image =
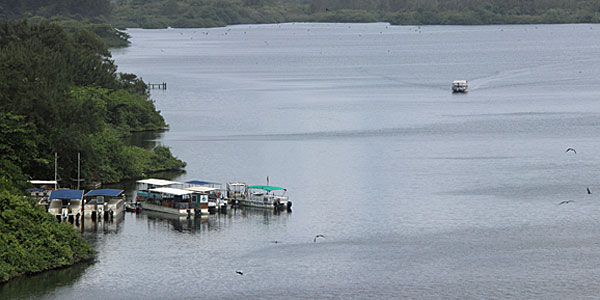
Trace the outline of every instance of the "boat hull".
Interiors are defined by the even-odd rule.
[[[238,205],[243,206],[250,207],[268,209],[274,210],[277,207],[271,202],[257,201],[250,199],[236,199],[233,201],[237,201]],[[287,209],[288,201],[281,201],[279,207],[279,209]]]
[[[175,208],[167,207],[149,203],[143,202],[141,202],[141,206],[143,210],[147,210],[165,213],[182,216],[194,215],[195,213],[194,209],[185,208]]]

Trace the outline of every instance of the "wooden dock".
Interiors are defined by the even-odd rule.
[[[149,83],[147,84],[150,89],[160,89],[165,90],[167,89],[167,85],[164,81],[163,83]]]

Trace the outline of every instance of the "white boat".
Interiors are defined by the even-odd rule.
[[[38,204],[45,206],[47,208],[49,204],[49,198],[51,191],[56,189],[57,181],[53,180],[29,180],[29,183],[35,187],[26,189],[27,196],[32,197],[38,199]]]
[[[137,181],[137,195],[136,199],[142,208],[144,210],[148,210],[184,216],[193,216],[195,213],[196,201],[192,201],[192,197],[193,191],[183,189],[184,184],[185,183],[160,179],[146,179]]]
[[[466,93],[468,90],[468,84],[467,80],[454,80],[452,84],[452,91],[455,93]]]
[[[81,215],[82,211],[83,191],[81,190],[60,189],[58,190],[53,190],[50,194],[49,200],[50,202],[48,209],[48,212],[55,216],[60,221],[67,221],[72,222],[78,219]]]
[[[208,196],[208,210],[211,215],[217,212],[226,213],[228,206],[227,202],[224,198],[224,193],[221,184],[213,182],[196,180],[184,182],[190,187],[186,188],[200,192]],[[200,203],[201,206],[205,204]]]
[[[292,203],[286,195],[287,189],[281,187],[258,185],[251,186],[248,186],[246,192],[242,197],[237,199],[240,205],[244,206],[280,210],[284,209],[291,210]]]
[[[92,190],[85,194],[84,216],[87,217],[98,218],[117,217],[124,212],[125,200],[124,190],[110,189],[100,189],[98,190]]]
[[[236,206],[240,205],[239,200],[240,199],[245,198],[247,195],[247,191],[248,185],[247,183],[239,182],[227,182],[226,185],[226,194],[225,196],[228,202],[231,206]]]
[[[191,196],[192,198],[192,202],[196,202],[196,210],[199,211],[202,216],[207,216],[210,212],[210,207],[213,207],[212,211],[216,211],[216,202],[211,202],[208,197],[214,192],[218,190],[217,188],[202,186],[191,186],[183,189],[193,192]]]

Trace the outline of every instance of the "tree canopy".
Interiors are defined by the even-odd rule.
[[[124,179],[143,176],[145,172],[182,168],[184,163],[172,157],[169,149],[153,152],[137,147],[125,145],[121,137],[133,131],[155,130],[167,127],[164,120],[148,97],[146,85],[134,75],[118,73],[110,53],[96,35],[82,28],[71,34],[54,23],[29,24],[25,21],[13,22],[0,22],[0,75],[0,127],[5,128],[0,139],[0,161],[4,162],[0,168],[0,175],[22,182],[26,176],[37,178],[52,178],[54,169],[53,158],[56,151],[59,156],[58,170],[63,185],[70,186],[69,178],[76,178],[77,152],[81,153],[82,161],[81,174],[84,179],[114,182]],[[158,167],[149,160],[158,156],[166,163]]]

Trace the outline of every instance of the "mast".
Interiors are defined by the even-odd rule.
[[[77,186],[77,190],[81,189],[80,188],[80,152],[78,152],[78,169]]]
[[[58,189],[57,188],[57,152],[55,152],[54,169],[54,190]]]

